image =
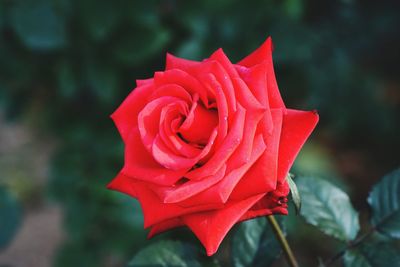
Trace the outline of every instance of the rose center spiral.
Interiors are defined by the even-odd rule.
[[[207,144],[209,138],[212,132],[218,124],[218,113],[216,109],[208,109],[204,107],[202,103],[198,102],[194,102],[192,107],[185,120],[180,127],[178,133],[182,136],[184,140],[190,143],[195,143],[201,145]]]

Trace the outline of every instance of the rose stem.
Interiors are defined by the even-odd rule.
[[[281,229],[274,216],[272,215],[268,215],[270,216],[267,216],[268,221],[272,228],[274,232],[284,251],[287,261],[291,267],[299,267],[299,265],[287,241]]]

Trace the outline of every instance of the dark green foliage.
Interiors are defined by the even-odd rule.
[[[193,245],[177,241],[164,240],[153,244],[143,249],[135,255],[128,265],[130,267],[195,267],[199,267],[203,266],[199,260],[200,251],[195,247]]]
[[[358,214],[351,205],[348,195],[338,188],[330,183],[320,178],[306,177],[300,177],[296,180],[298,185],[300,193],[302,197],[302,207],[301,214],[307,222],[317,227],[323,232],[340,240],[345,241],[353,240],[356,236],[360,227],[359,225]]]
[[[4,186],[0,186],[0,251],[7,246],[12,239],[16,233],[18,229],[21,222],[21,209],[20,205],[17,200]]]
[[[269,266],[282,254],[282,250],[269,223],[267,222],[265,218],[258,218],[241,223],[238,227],[232,239],[232,260],[235,267],[248,267]],[[279,216],[276,216],[282,229],[283,227],[283,217]]]
[[[59,49],[65,46],[67,42],[66,18],[61,10],[57,10],[55,6],[48,1],[41,0],[37,1],[27,0],[29,1],[19,1],[10,8],[10,24],[13,29],[24,45],[33,50],[52,50]]]
[[[299,189],[303,197],[303,202],[304,208],[301,213],[305,220],[327,234],[335,237],[347,243],[346,247],[329,261],[329,266],[336,260],[340,259],[343,256],[344,263],[346,267],[371,267],[400,266],[400,257],[398,252],[399,244],[389,237],[398,238],[398,234],[400,230],[400,226],[398,218],[399,206],[399,187],[400,175],[399,168],[383,178],[373,189],[368,198],[368,201],[372,208],[371,221],[373,227],[367,227],[367,230],[356,238],[359,228],[358,217],[350,203],[347,195],[342,191],[328,182],[318,178],[302,177],[298,180]],[[378,232],[385,234],[381,236]]]
[[[344,262],[346,267],[379,267],[396,266],[400,266],[400,255],[394,244],[386,242],[373,240],[373,241],[363,243],[359,247],[346,251],[344,258]]]
[[[368,202],[371,206],[372,211],[371,222],[377,229],[379,231],[391,237],[396,238],[400,238],[400,169],[398,169],[387,175],[377,184],[374,187],[368,198]]]

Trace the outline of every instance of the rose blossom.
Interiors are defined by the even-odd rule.
[[[289,192],[286,176],[298,152],[318,121],[316,112],[288,109],[283,102],[275,78],[272,59],[272,41],[269,37],[258,49],[236,64],[231,63],[221,48],[208,58],[200,62],[178,58],[168,54],[165,71],[156,72],[151,79],[137,81],[137,86],[111,116],[114,121],[125,144],[125,163],[117,177],[109,184],[109,188],[120,191],[138,199],[143,209],[145,228],[150,228],[149,237],[166,230],[185,225],[190,228],[206,248],[208,256],[214,254],[224,237],[234,224],[251,218],[273,214],[287,214],[287,196]]]

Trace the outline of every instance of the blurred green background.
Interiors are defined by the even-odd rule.
[[[135,200],[105,189],[105,185],[116,175],[123,163],[123,146],[118,133],[109,116],[135,86],[135,80],[151,77],[154,71],[163,69],[167,51],[179,56],[199,60],[207,57],[221,46],[234,63],[258,47],[270,34],[274,42],[274,59],[277,78],[284,99],[288,107],[302,109],[317,109],[320,114],[320,123],[297,160],[291,172],[319,175],[336,183],[351,195],[354,206],[361,211],[362,222],[368,219],[366,197],[372,185],[383,175],[399,165],[400,138],[400,2],[364,0],[320,1],[315,0],[247,1],[176,1],[14,0],[0,0],[0,189],[5,192],[0,200],[11,208],[6,213],[11,223],[0,223],[0,234],[7,235],[0,238],[0,266],[124,266],[139,248],[153,241],[146,241],[139,206]],[[292,216],[289,238],[298,257],[309,266],[316,266],[316,255],[329,256],[338,249],[338,245],[303,223],[302,219]],[[156,237],[190,238],[188,232],[178,231]]]

